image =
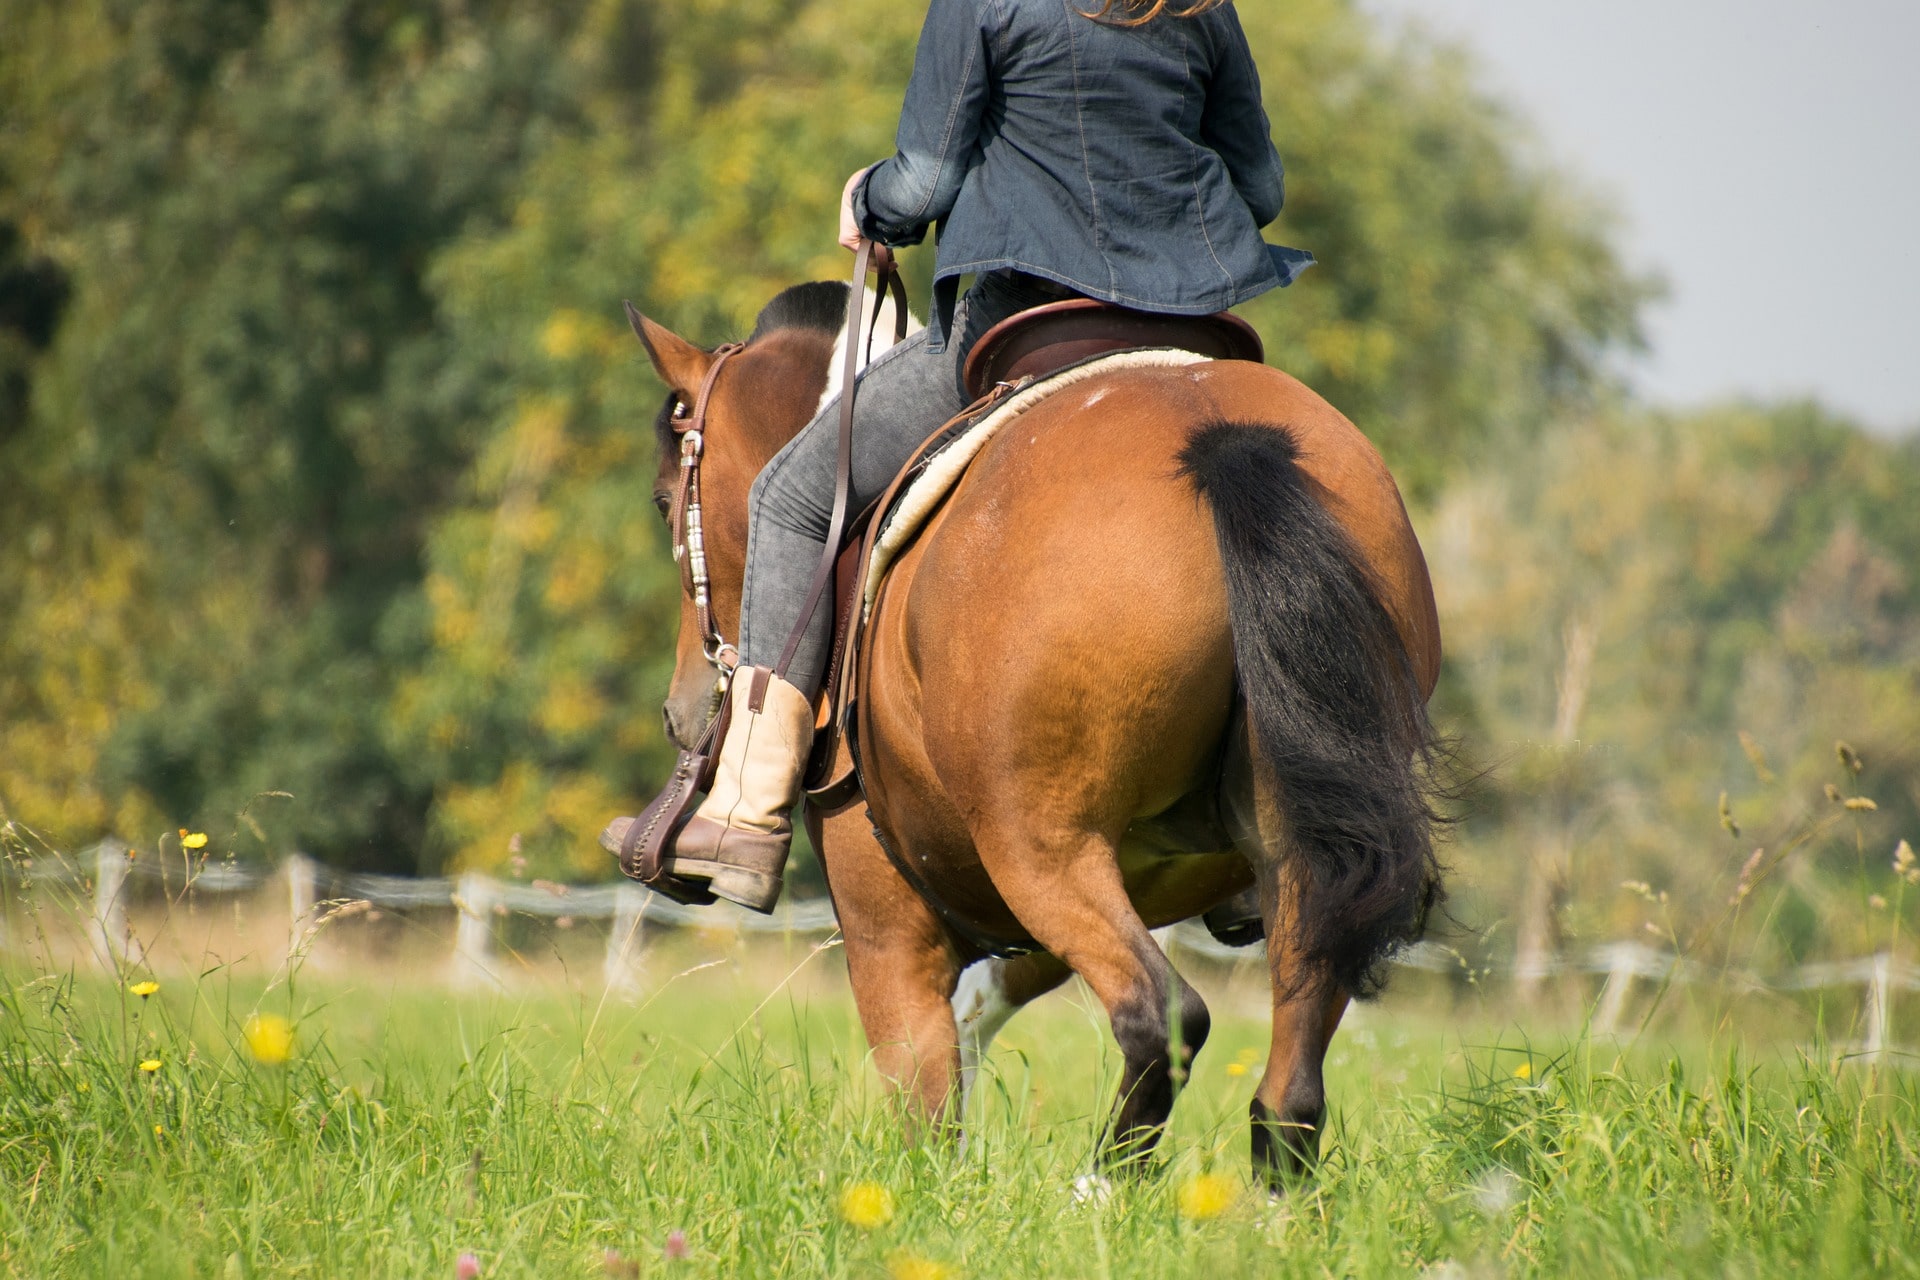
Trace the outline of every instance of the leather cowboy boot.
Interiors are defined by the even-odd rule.
[[[790,811],[797,802],[814,729],[815,713],[810,699],[793,685],[762,668],[741,666],[733,675],[735,699],[708,795],[672,841],[661,869],[695,895],[668,892],[684,901],[710,901],[699,889],[769,915],[780,896],[792,833]],[[620,818],[608,827],[601,844],[617,851],[633,819]]]

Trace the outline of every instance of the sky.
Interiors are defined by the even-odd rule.
[[[1483,87],[1530,122],[1555,166],[1569,170],[1618,211],[1628,262],[1664,276],[1668,297],[1648,314],[1652,354],[1629,365],[1630,381],[1653,402],[1690,405],[1728,395],[1774,397],[1810,394],[1885,434],[1920,431],[1920,64],[1920,0],[1360,0],[1367,10],[1469,48],[1481,67]]]

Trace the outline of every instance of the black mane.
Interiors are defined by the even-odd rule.
[[[749,343],[773,331],[787,329],[808,329],[835,335],[845,327],[847,313],[849,285],[836,282],[810,282],[789,287],[773,298],[758,315]]]

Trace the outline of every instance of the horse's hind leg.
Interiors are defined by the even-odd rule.
[[[1250,1107],[1254,1175],[1276,1188],[1311,1171],[1318,1159],[1326,1108],[1323,1069],[1326,1052],[1349,1001],[1348,994],[1305,967],[1290,916],[1298,900],[1291,881],[1295,869],[1287,856],[1287,834],[1279,803],[1265,788],[1255,788],[1245,752],[1237,752],[1230,762],[1229,807],[1235,814],[1236,842],[1256,868],[1273,998],[1269,1058]]]
[[[1193,1060],[1207,1037],[1210,1017],[1201,996],[1178,975],[1131,904],[1118,869],[1114,840],[1094,833],[1061,831],[1049,834],[1003,829],[975,832],[982,860],[1009,907],[1039,942],[1085,980],[1106,1009],[1125,1066],[1108,1137],[1108,1154],[1123,1161],[1143,1156],[1157,1142]]]

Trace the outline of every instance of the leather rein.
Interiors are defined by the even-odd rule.
[[[744,343],[730,343],[719,346],[690,407],[682,400],[669,421],[680,442],[680,467],[669,513],[673,559],[680,566],[683,590],[693,602],[706,658],[726,681],[740,662],[738,650],[724,638],[713,617],[710,579],[703,532],[700,479],[710,401],[726,362],[746,348]],[[825,548],[799,616],[773,670],[783,679],[803,639],[811,616],[830,583],[849,515],[853,416],[861,354],[860,331],[864,314],[865,280],[872,267],[872,245],[868,241],[858,252],[849,303],[840,402],[834,501]],[[906,335],[907,310],[904,287],[896,267],[883,268],[866,339],[869,359],[883,301],[890,292],[895,304],[894,343],[902,341]]]

